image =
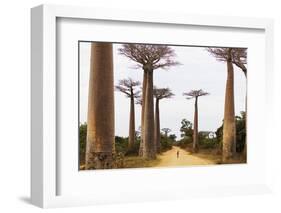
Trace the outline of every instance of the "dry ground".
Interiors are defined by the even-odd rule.
[[[146,160],[140,157],[136,156],[126,156],[124,159],[124,163],[122,168],[135,168],[156,167],[176,167],[187,166],[206,165],[210,165],[221,164],[221,155],[216,154],[216,150],[212,149],[202,149],[197,153],[193,153],[190,151],[185,150],[179,147],[173,146],[172,149],[165,152],[161,154],[157,155],[157,159],[153,160]],[[238,157],[234,159],[227,163],[246,163]],[[84,165],[81,165],[80,168],[82,170],[84,169]],[[177,159],[177,151],[179,151],[179,156]]]
[[[173,146],[172,149],[158,156],[160,160],[160,162],[155,166],[160,167],[181,166],[202,165],[204,165],[217,164],[220,157],[209,153],[192,153],[178,147]],[[177,158],[177,151],[179,151],[179,158]]]

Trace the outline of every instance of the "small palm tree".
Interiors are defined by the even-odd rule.
[[[189,92],[183,93],[184,96],[187,96],[187,99],[191,99],[195,98],[195,103],[194,120],[193,138],[193,150],[194,152],[198,152],[198,119],[198,98],[201,96],[205,96],[210,94],[204,91],[200,89],[201,90],[192,90]]]

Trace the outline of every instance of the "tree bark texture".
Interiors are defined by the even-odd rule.
[[[155,151],[154,134],[154,107],[153,86],[153,70],[149,70],[147,73],[147,82],[146,89],[145,102],[144,107],[145,105],[144,121],[144,125],[143,152],[143,157],[147,159],[155,159],[156,157]]]
[[[198,97],[196,97],[195,100],[195,104],[194,119],[194,123],[193,138],[193,152],[198,152]]]
[[[245,106],[245,122],[246,134],[244,147],[242,153],[243,158],[245,161],[246,163],[247,161],[247,93],[246,91],[245,103],[246,101]]]
[[[134,99],[133,94],[130,98],[130,112],[129,129],[129,148],[130,150],[133,146],[135,142],[135,114],[134,103]]]
[[[155,144],[156,152],[159,153],[160,153],[161,146],[160,141],[160,117],[159,112],[160,114],[159,109],[159,99],[157,98],[156,97],[155,113]]]
[[[144,130],[144,122],[145,106],[145,101],[146,91],[147,79],[147,75],[148,75],[146,70],[144,70],[143,76],[142,91],[142,97],[141,114],[141,138],[139,152],[139,156],[143,157],[143,152],[144,146],[143,147]]]
[[[233,65],[230,59],[227,62],[227,79],[226,84],[225,103],[224,114],[223,135],[223,150],[222,157],[223,162],[227,162],[233,155],[233,151],[236,150],[236,126],[235,119],[234,88],[234,78]]]
[[[91,48],[90,76],[89,81],[88,107],[87,130],[86,160],[86,169],[101,169],[112,168],[114,165],[115,137],[114,128],[114,93],[113,70],[113,63],[112,44],[108,43],[92,43]]]

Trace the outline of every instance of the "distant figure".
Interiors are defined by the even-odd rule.
[[[177,152],[177,160],[179,157],[179,149]]]

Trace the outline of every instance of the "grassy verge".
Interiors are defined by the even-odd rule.
[[[142,157],[134,156],[126,156],[124,159],[123,165],[122,167],[118,167],[118,169],[123,168],[140,168],[151,167],[155,167],[160,161],[161,160],[157,158],[153,160],[151,160],[143,159]],[[85,170],[85,165],[83,164],[80,165],[80,170]]]
[[[200,149],[198,153],[192,153],[192,149],[191,148],[186,150],[191,152],[193,156],[195,156],[206,159],[214,161],[217,164],[233,164],[246,163],[246,160],[242,158],[242,153],[236,153],[238,154],[234,157],[228,160],[227,162],[223,163],[222,162],[222,155],[218,153],[218,150],[216,149]]]
[[[156,166],[160,161],[160,159],[148,160],[142,158],[137,156],[129,156],[124,158],[124,163],[123,168],[137,168],[152,167]]]

